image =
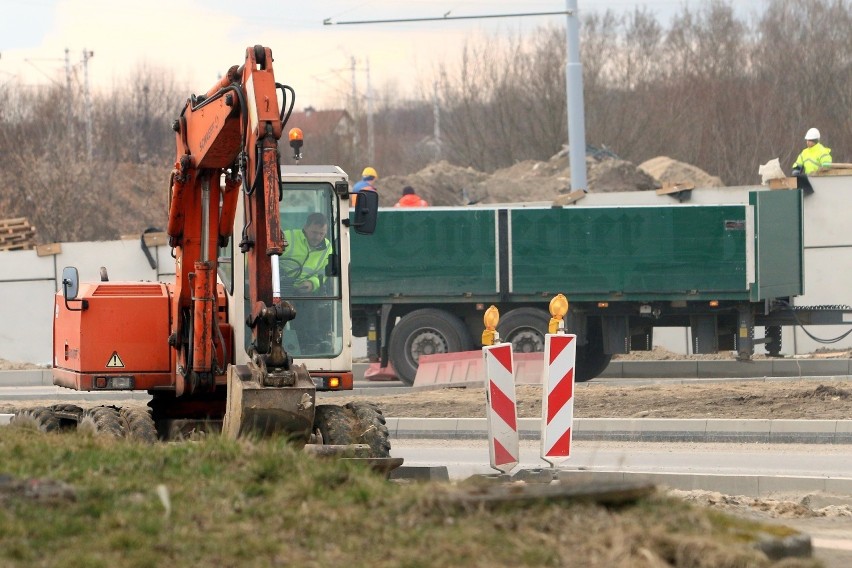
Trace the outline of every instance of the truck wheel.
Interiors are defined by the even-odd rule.
[[[379,458],[389,458],[391,446],[386,422],[381,410],[375,404],[367,402],[351,402],[344,406],[354,412],[358,421],[357,432],[360,432],[357,443],[369,444],[371,450],[370,457]]]
[[[102,406],[85,410],[78,425],[78,431],[96,436],[115,438],[121,437],[123,432],[119,411],[113,407]]]
[[[781,326],[765,326],[765,338],[769,341],[764,345],[769,357],[781,357],[782,339],[782,330]]]
[[[119,410],[119,414],[125,437],[144,443],[153,444],[158,441],[158,437],[155,423],[151,415],[146,409],[124,407]]]
[[[413,311],[402,318],[392,331],[389,343],[389,357],[400,381],[412,386],[415,378],[420,356],[471,350],[473,343],[469,331],[461,319],[454,315],[438,309],[428,308]]]
[[[605,354],[603,350],[603,337],[600,319],[589,319],[587,324],[588,342],[585,346],[578,347],[576,359],[575,382],[586,382],[596,377],[604,371],[609,364],[612,358],[612,354]]]
[[[610,363],[612,358],[612,354],[604,354],[602,351],[593,349],[589,351],[589,346],[578,347],[577,354],[575,376],[575,382],[586,382],[600,375],[607,367]]]
[[[10,424],[19,427],[32,429],[44,432],[54,432],[60,430],[60,420],[51,409],[44,407],[37,407],[16,412],[12,418]]]
[[[501,317],[497,329],[502,341],[512,343],[514,352],[521,353],[542,352],[544,348],[544,337],[547,332],[550,319],[549,313],[539,308],[523,307],[509,311],[505,316]]]

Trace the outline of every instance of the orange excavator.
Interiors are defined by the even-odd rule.
[[[359,450],[361,457],[389,458],[390,446],[382,412],[374,404],[317,405],[317,391],[352,389],[348,230],[369,234],[375,227],[378,203],[374,196],[359,200],[350,217],[348,180],[340,167],[282,166],[278,145],[296,98],[292,88],[275,82],[271,49],[257,45],[247,49],[244,65],[234,66],[204,95],[190,97],[175,124],[177,154],[169,189],[168,239],[175,262],[175,282],[111,282],[102,269],[101,282],[80,282],[76,268],[66,267],[55,301],[53,383],[81,391],[146,391],[150,396],[149,408],[102,406],[88,409],[62,404],[20,412],[14,421],[30,421],[43,430],[75,426],[106,435],[132,437],[148,441],[171,439],[196,431],[221,428],[227,436],[281,433],[298,444]],[[325,233],[318,262],[314,260],[316,288],[308,297],[292,284],[304,262],[290,253],[285,235],[282,223],[299,227],[306,218],[323,220]],[[295,128],[288,134],[295,159],[301,158],[302,134]]]

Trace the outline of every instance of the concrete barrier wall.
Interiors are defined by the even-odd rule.
[[[82,281],[96,281],[100,279],[100,266],[106,267],[111,281],[169,281],[174,274],[174,263],[168,246],[150,246],[149,250],[156,264],[151,267],[138,239],[117,241],[61,243],[61,252],[39,257],[37,251],[0,251],[0,295],[3,299],[0,309],[0,358],[11,361],[52,364],[52,326],[54,295],[60,288],[63,268],[67,266],[77,266]]]

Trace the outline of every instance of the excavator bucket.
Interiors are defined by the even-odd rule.
[[[227,403],[222,434],[231,439],[249,435],[266,436],[271,434],[288,435],[297,446],[304,445],[309,438],[313,427],[315,408],[315,386],[304,366],[296,365],[287,375],[283,382],[288,386],[264,386],[263,373],[253,365],[233,365],[229,367],[227,382]]]

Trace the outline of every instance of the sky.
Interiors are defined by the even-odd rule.
[[[440,62],[457,61],[465,40],[511,33],[527,33],[542,25],[564,25],[565,15],[461,20],[436,22],[350,25],[341,22],[372,20],[441,17],[448,12],[451,17],[565,11],[565,0],[471,0],[464,1],[398,0],[277,0],[245,4],[222,0],[149,0],[133,3],[122,0],[0,0],[0,85],[66,84],[66,48],[76,86],[83,85],[85,66],[92,91],[104,91],[131,82],[141,69],[172,73],[177,83],[196,93],[205,92],[229,66],[243,64],[247,47],[258,44],[272,48],[276,80],[296,89],[296,107],[339,108],[351,93],[354,75],[355,89],[363,98],[368,80],[374,92],[390,91],[403,96],[427,92]],[[631,11],[638,6],[645,6],[664,22],[685,5],[695,9],[705,0],[577,0],[579,11]],[[766,0],[737,0],[736,10],[757,9]],[[327,18],[336,25],[323,25]]]

